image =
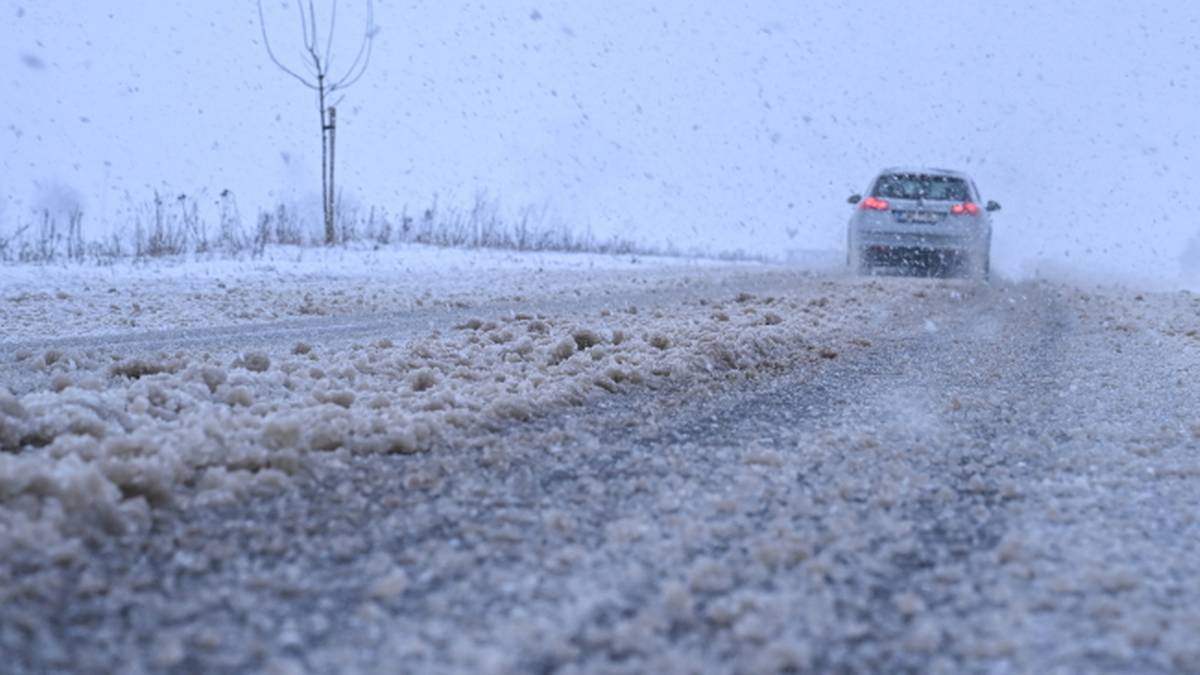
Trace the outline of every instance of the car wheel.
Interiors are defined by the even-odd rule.
[[[971,256],[968,260],[962,275],[963,277],[983,281],[988,281],[990,277],[990,253],[984,253],[980,255]]]
[[[856,249],[850,236],[848,234],[846,248],[846,263],[848,272],[852,275],[861,276],[870,274],[870,268],[864,261],[861,251]]]
[[[863,257],[860,253],[848,253],[848,267],[850,274],[857,276],[871,276],[873,273],[873,268]]]

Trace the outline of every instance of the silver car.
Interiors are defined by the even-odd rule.
[[[982,207],[979,192],[971,178],[960,172],[939,169],[893,168],[882,171],[872,182],[865,195],[852,195],[848,201],[856,207],[848,226],[847,261],[852,271],[862,274],[870,274],[883,271],[934,276],[966,276],[986,278],[990,271],[991,212],[999,210],[1001,205],[991,200]]]

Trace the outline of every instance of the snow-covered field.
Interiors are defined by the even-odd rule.
[[[335,251],[250,263],[188,263],[166,268],[2,268],[0,387],[0,655],[17,670],[466,672],[1077,671],[1197,671],[1200,440],[1200,299],[1192,294],[1073,288],[1065,284],[849,278],[780,267],[562,255],[414,252],[409,256]]]
[[[409,312],[422,307],[459,307],[506,300],[516,301],[546,293],[563,294],[577,289],[610,287],[615,294],[632,284],[690,269],[699,271],[715,263],[685,258],[654,258],[565,253],[520,253],[490,250],[468,250],[405,245],[382,248],[346,248],[272,247],[259,259],[159,259],[146,262],[119,258],[113,265],[0,265],[3,329],[0,342],[193,328],[205,328],[313,317]]]

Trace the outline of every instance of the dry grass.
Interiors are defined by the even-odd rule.
[[[152,199],[132,209],[131,223],[109,235],[93,239],[84,238],[84,212],[76,207],[64,214],[43,210],[33,215],[31,222],[18,222],[10,234],[0,231],[0,262],[109,264],[123,258],[144,259],[178,256],[215,257],[260,257],[269,245],[324,246],[321,218],[285,204],[259,212],[248,229],[232,192],[227,190],[215,197],[203,191],[198,197],[185,194],[168,197],[155,193]],[[588,231],[578,231],[542,207],[525,207],[510,221],[503,216],[499,200],[481,191],[467,207],[442,205],[436,196],[428,207],[411,214],[406,206],[397,213],[384,208],[350,206],[339,199],[336,218],[337,245],[363,242],[379,247],[403,244],[421,244],[441,247],[673,256],[703,256],[732,260],[758,259],[741,251],[721,253],[668,246],[652,246],[614,236],[602,239]]]

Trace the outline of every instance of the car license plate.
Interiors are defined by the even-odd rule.
[[[939,222],[939,214],[932,212],[908,211],[896,211],[897,221],[904,223],[908,223],[931,224]]]

